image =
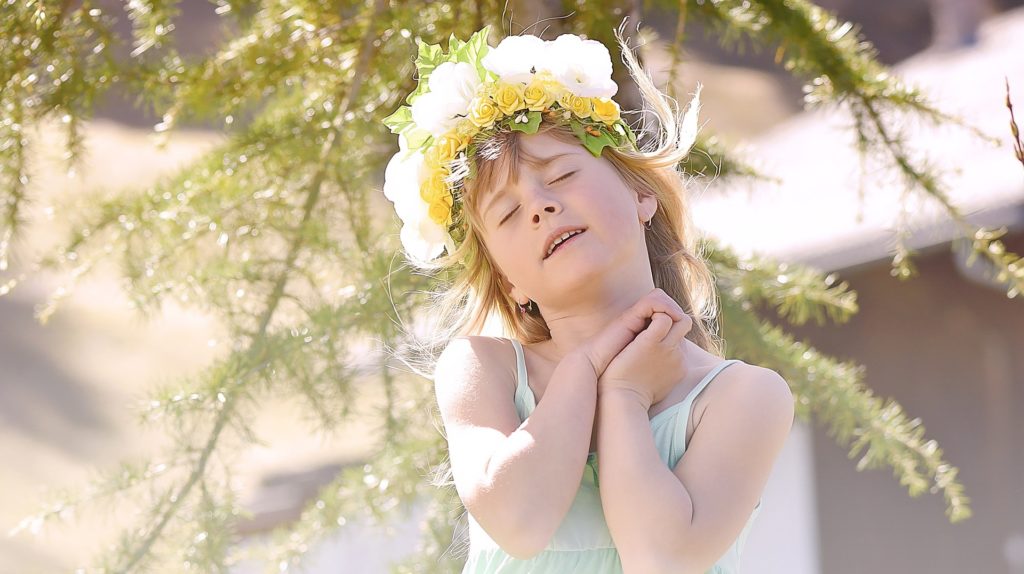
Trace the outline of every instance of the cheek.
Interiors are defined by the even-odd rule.
[[[521,277],[529,263],[527,249],[523,241],[514,241],[512,235],[503,236],[499,234],[492,234],[491,244],[489,251],[492,260],[499,270],[515,284],[517,277]]]
[[[578,197],[582,200],[580,206],[588,216],[593,217],[596,221],[601,221],[611,224],[621,224],[635,217],[636,210],[635,203],[630,198],[630,192],[619,181],[615,173],[603,174],[604,179],[597,177],[591,177],[581,184]]]
[[[525,288],[536,285],[543,273],[541,269],[543,262],[540,258],[536,241],[531,241],[531,234],[520,231],[516,233],[510,233],[500,245],[496,245],[495,257],[506,277],[515,284]]]

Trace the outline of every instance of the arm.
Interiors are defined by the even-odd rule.
[[[596,374],[588,358],[581,353],[571,353],[556,367],[541,402],[526,421],[521,424],[514,407],[510,372],[493,358],[510,351],[506,343],[484,337],[456,338],[444,351],[438,361],[434,378],[435,389],[448,440],[450,457],[456,488],[464,504],[479,524],[506,552],[517,558],[529,558],[544,549],[569,510],[582,478],[590,442],[596,404]]]
[[[740,369],[733,367],[719,374],[713,387],[716,392],[687,446],[687,450],[674,469],[668,468],[657,452],[647,414],[649,407],[633,393],[619,390],[600,394],[598,418],[601,496],[605,515],[627,574],[670,571],[700,574],[710,568],[736,539],[756,505],[766,483],[773,464],[792,427],[794,407],[792,394],[786,381],[772,370],[757,367]]]

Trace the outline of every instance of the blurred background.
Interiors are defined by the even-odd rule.
[[[984,273],[983,262],[967,265],[963,243],[927,202],[911,203],[920,277],[902,283],[889,275],[891,219],[899,204],[899,182],[862,187],[843,119],[826,111],[802,112],[801,83],[779,68],[770,52],[735,54],[694,24],[679,79],[682,94],[703,83],[701,120],[725,141],[743,147],[746,158],[783,182],[778,187],[698,181],[693,201],[697,226],[742,252],[756,251],[835,273],[858,293],[860,312],[843,327],[801,327],[788,330],[822,352],[867,366],[865,383],[879,395],[896,398],[911,417],[919,417],[960,473],[974,516],[950,525],[940,496],[911,498],[886,470],[860,471],[824,429],[799,422],[774,470],[744,556],[744,573],[837,574],[904,572],[1024,574],[1024,334],[1024,309]],[[151,385],[189,374],[223,352],[225,335],[211,318],[168,301],[163,313],[146,321],[132,312],[121,291],[114,264],[83,279],[45,326],[32,315],[68,277],[36,274],[0,300],[0,525],[7,531],[38,510],[47,489],[79,486],[101,469],[153,449],[163,436],[139,426],[136,410]],[[1024,7],[1007,0],[826,0],[818,4],[860,25],[881,59],[946,109],[1005,142],[1009,136],[1004,77],[1018,102],[1024,104]],[[60,197],[103,189],[142,188],[217,144],[223,137],[214,123],[179,125],[163,151],[155,147],[151,128],[160,121],[133,105],[135,95],[114,91],[105,96],[85,134],[88,150],[85,168],[69,179],[61,168],[59,135],[41,126],[33,152],[32,225],[8,274],[64,238]],[[297,517],[303,503],[342,468],[363,465],[379,431],[373,409],[384,401],[378,386],[366,385],[355,410],[366,413],[327,436],[310,434],[298,404],[269,404],[258,425],[273,441],[241,454],[238,494],[252,514],[239,528],[243,537],[255,541],[272,528]],[[947,168],[953,199],[976,224],[1009,229],[1003,241],[1016,253],[1024,252],[1024,169],[1005,147],[986,146],[960,131],[909,125],[916,146]],[[100,538],[117,530],[117,515],[96,514],[38,534],[0,538],[0,574],[69,572],[86,563]],[[387,572],[386,562],[406,555],[415,547],[417,508],[385,530],[355,524],[311,553],[308,572]],[[182,54],[211,52],[222,40],[222,28],[211,4],[185,1],[175,31]],[[675,20],[650,12],[642,24],[655,34],[641,54],[658,82],[666,82]],[[238,573],[259,571],[253,563],[239,567]],[[530,14],[518,14],[516,22],[533,22]]]

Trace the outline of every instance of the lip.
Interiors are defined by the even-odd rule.
[[[564,226],[556,229],[547,237],[543,245],[542,260],[547,259],[548,253],[548,249],[557,238],[567,232],[579,230],[582,231],[586,231],[586,228],[581,226]]]

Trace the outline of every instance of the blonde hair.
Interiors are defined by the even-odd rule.
[[[646,110],[657,118],[660,129],[640,150],[606,147],[602,153],[628,187],[657,198],[657,208],[646,241],[655,286],[667,292],[694,321],[687,338],[706,351],[723,357],[723,344],[717,333],[718,304],[714,278],[701,249],[702,243],[688,207],[684,177],[677,167],[690,151],[683,127],[684,112],[673,99],[660,92],[617,30],[616,35],[628,71],[638,85]],[[433,380],[433,366],[440,353],[454,337],[484,334],[496,320],[500,334],[529,344],[550,339],[549,329],[540,313],[522,313],[503,285],[501,274],[482,241],[478,206],[481,193],[503,173],[514,183],[520,164],[535,165],[536,160],[519,147],[521,132],[506,130],[489,133],[477,143],[475,157],[471,158],[477,173],[464,181],[459,199],[463,207],[456,212],[455,223],[464,234],[456,250],[430,262],[416,264],[423,270],[432,271],[441,288],[428,294],[432,312],[430,331],[425,337],[412,336],[401,359],[417,373]],[[582,144],[568,126],[545,117],[537,131],[569,143]]]

